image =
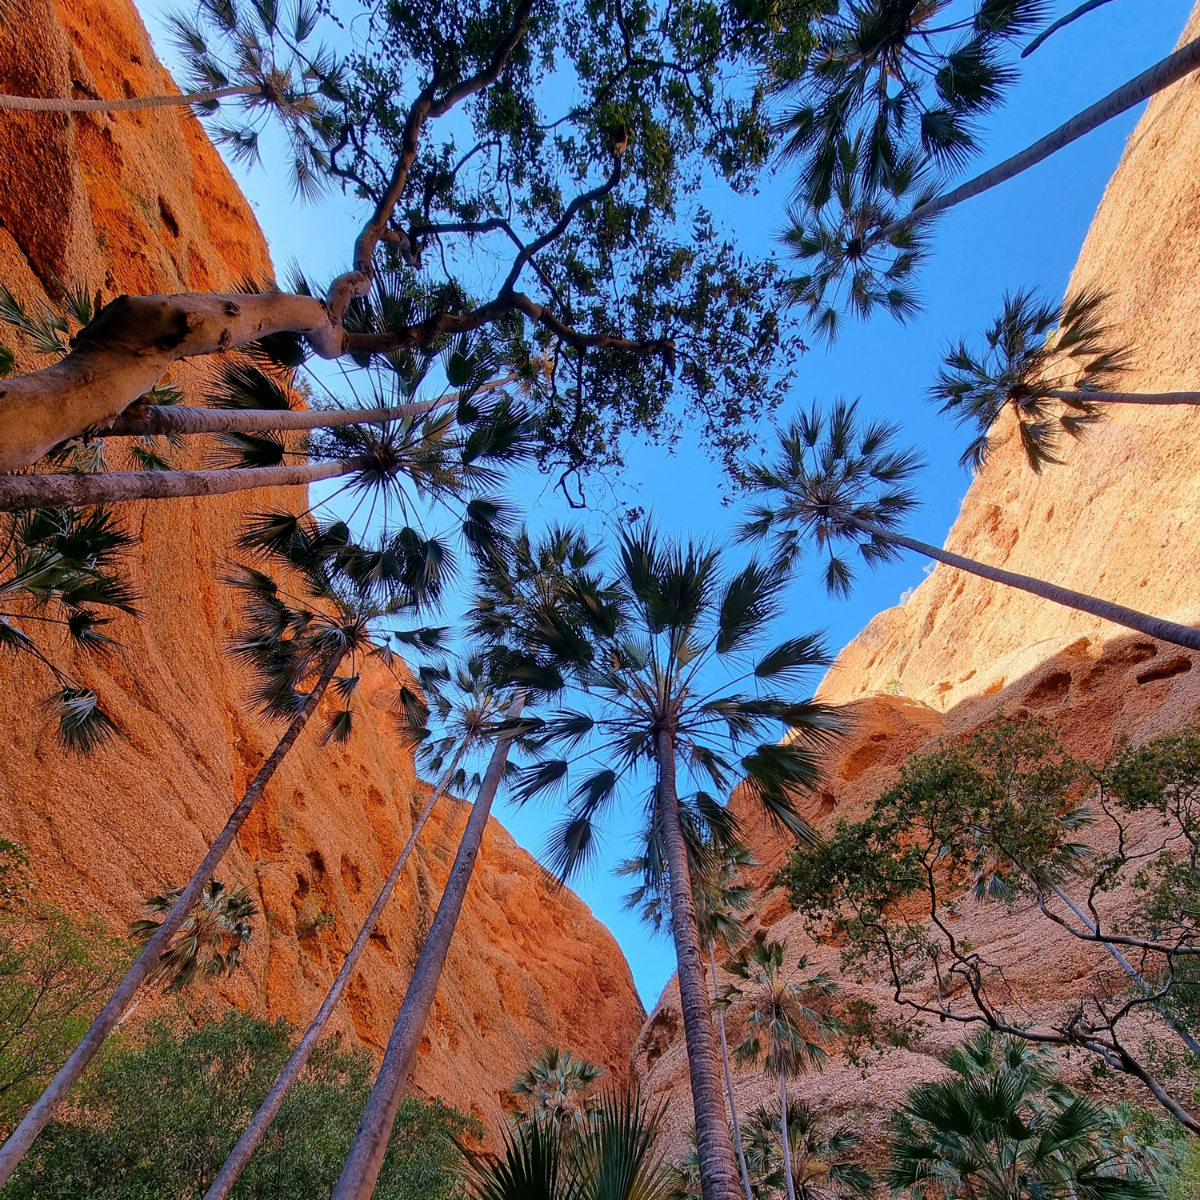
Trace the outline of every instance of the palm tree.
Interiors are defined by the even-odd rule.
[[[419,609],[436,600],[442,583],[438,565],[445,551],[408,528],[386,536],[379,546],[368,548],[351,543],[341,522],[323,528],[313,520],[266,514],[244,540],[290,570],[282,585],[262,571],[243,567],[229,580],[244,593],[247,630],[234,642],[234,653],[257,672],[254,700],[265,715],[290,720],[286,731],[257,773],[193,875],[66,1062],[0,1149],[0,1187],[8,1178],[60,1102],[64,1100],[147,979],[160,970],[160,960],[201,895],[247,817],[307,725],[332,683],[344,707],[333,712],[321,741],[346,741],[352,730],[351,702],[360,676],[352,669],[357,656],[371,654],[387,661],[390,649],[372,642],[373,626]],[[418,648],[438,646],[438,630],[411,630],[389,635]],[[401,687],[401,703],[417,704],[413,692]],[[353,672],[334,681],[338,669],[348,659]]]
[[[99,615],[104,611],[136,615],[135,595],[121,574],[122,558],[137,540],[123,528],[109,509],[63,511],[40,509],[12,514],[4,522],[0,555],[0,650],[31,656],[47,669],[57,685],[48,705],[57,717],[59,739],[71,751],[86,755],[111,738],[118,728],[101,706],[95,691],[80,684],[48,657],[39,635],[48,627],[60,627],[70,645],[92,656],[110,653],[117,645],[103,630],[112,618]]]
[[[900,518],[916,505],[916,497],[904,483],[921,465],[917,452],[893,448],[897,427],[882,421],[859,427],[856,404],[838,400],[827,416],[815,406],[779,432],[778,452],[773,459],[749,468],[749,488],[766,496],[769,502],[753,506],[738,535],[747,541],[770,540],[781,565],[794,568],[808,543],[826,555],[824,580],[830,593],[847,595],[855,575],[851,563],[836,551],[840,544],[850,543],[870,567],[893,558],[901,547],[976,575],[1135,630],[1164,642],[1200,650],[1200,631],[1032,577],[1001,569],[915,539],[896,531]]]
[[[570,662],[586,642],[585,633],[605,626],[605,612],[591,611],[574,599],[587,585],[595,554],[581,535],[554,527],[536,544],[523,529],[506,548],[482,559],[477,598],[468,622],[473,636],[482,647],[490,688],[506,697],[506,720],[492,724],[489,733],[495,745],[467,821],[445,889],[408,986],[363,1117],[332,1200],[370,1200],[396,1116],[434,1000],[497,789],[507,773],[509,749],[526,728],[521,719],[526,702],[540,693],[551,694],[562,687],[561,664]]]
[[[786,944],[769,940],[760,933],[727,964],[728,971],[744,983],[726,987],[726,997],[730,1002],[741,1001],[746,1005],[739,1015],[746,1035],[734,1052],[739,1062],[757,1066],[760,1058],[767,1073],[779,1076],[781,1125],[784,1172],[788,1200],[797,1200],[788,1119],[787,1078],[822,1066],[827,1057],[824,1047],[842,1026],[827,1013],[812,1007],[806,1000],[819,1001],[837,992],[837,988],[823,973],[799,982],[788,968]],[[802,957],[796,966],[802,970],[808,962]]]
[[[251,942],[253,933],[252,918],[258,915],[258,909],[246,886],[229,893],[222,882],[211,878],[203,890],[199,902],[180,925],[159,956],[157,968],[148,976],[147,983],[166,977],[168,991],[182,991],[198,978],[209,979],[232,974],[240,964],[242,949]],[[180,899],[184,889],[176,888],[147,898],[146,907],[158,916],[131,923],[130,932],[135,941],[145,943],[154,935]]]
[[[827,1134],[815,1109],[805,1102],[789,1100],[786,1120],[781,1120],[780,1114],[764,1107],[759,1109],[747,1125],[747,1141],[749,1156],[758,1183],[757,1194],[758,1200],[787,1191],[781,1152],[781,1130],[785,1125],[788,1131],[793,1192],[799,1200],[851,1200],[855,1197],[874,1196],[874,1183],[870,1174],[845,1156],[859,1144],[861,1138],[849,1125],[840,1125]]]
[[[511,1088],[514,1095],[531,1097],[531,1108],[524,1118],[541,1120],[564,1133],[581,1134],[588,1125],[590,1105],[595,1102],[584,1095],[604,1073],[602,1068],[585,1059],[574,1056],[571,1052],[548,1046],[529,1065]]]
[[[378,894],[319,1009],[274,1084],[206,1192],[204,1200],[225,1200],[266,1134],[324,1032],[399,881],[404,868],[439,798],[452,788],[460,793],[478,790],[480,779],[468,780],[459,765],[464,756],[489,737],[489,730],[497,721],[497,696],[488,688],[478,658],[459,666],[453,677],[458,689],[450,688],[451,673],[441,670],[422,671],[427,697],[440,713],[443,736],[427,746],[426,758],[442,775],[419,815],[402,850]],[[414,729],[406,712],[402,731],[415,740],[429,733],[429,729]]]
[[[666,1200],[670,1192],[670,1174],[655,1149],[664,1108],[644,1102],[638,1093],[605,1092],[590,1108],[584,1133],[567,1137],[567,1127],[539,1114],[504,1132],[504,1149],[500,1155],[471,1155],[472,1171],[469,1186],[473,1200]]]
[[[570,793],[564,818],[553,830],[547,852],[549,864],[563,880],[588,863],[595,852],[595,822],[646,773],[651,777],[644,818],[665,858],[703,1188],[706,1200],[737,1200],[738,1173],[722,1098],[711,1005],[705,993],[703,951],[688,863],[687,823],[711,830],[731,821],[723,806],[706,792],[681,801],[678,774],[680,765],[723,790],[739,769],[746,797],[795,836],[812,838],[812,830],[795,811],[793,793],[817,780],[815,751],[833,738],[838,724],[825,708],[790,694],[808,669],[829,661],[818,636],[805,634],[759,655],[764,629],[781,608],[781,574],[752,562],[741,571],[722,579],[718,552],[692,544],[661,543],[650,525],[623,536],[615,581],[592,594],[592,605],[614,610],[610,631],[594,640],[589,665],[573,674],[580,709],[553,713],[531,733],[541,747],[564,746],[588,773]],[[569,786],[570,759],[544,759],[523,769],[517,800]],[[787,734],[783,744],[758,740],[771,729]],[[747,750],[736,765],[727,755]]]
[[[805,300],[821,331],[835,333],[839,305],[861,310],[862,297],[887,298],[896,283],[888,271],[909,251],[896,236],[1020,174],[1200,68],[1200,38],[1185,45],[1023,150],[961,185],[936,194],[933,182],[961,169],[979,146],[972,122],[999,103],[1016,73],[999,55],[1004,45],[1032,28],[1046,12],[1042,0],[978,0],[973,13],[956,19],[946,12],[951,0],[858,0],[838,7],[817,26],[819,47],[801,83],[801,103],[784,119],[785,155],[801,160],[797,191],[801,203],[791,214],[785,241],[805,267]],[[911,311],[911,299],[892,310],[903,318]],[[908,202],[907,212],[893,212],[891,199]],[[830,206],[839,212],[834,220],[825,212]]]
[[[741,881],[742,874],[756,866],[748,849],[740,844],[720,842],[687,822],[685,828],[689,854],[689,867],[701,940],[707,951],[731,1132],[746,1200],[753,1200],[750,1180],[733,1087],[725,1018],[727,1003],[720,993],[714,947],[719,940],[727,954],[733,953],[747,938],[743,914],[752,904],[753,890]],[[670,889],[665,864],[665,852],[657,828],[647,831],[644,853],[619,865],[618,873],[642,878],[642,883],[627,896],[625,909],[636,910],[657,932],[670,925]]]
[[[978,354],[963,339],[950,349],[929,394],[958,424],[973,426],[976,434],[959,461],[979,470],[990,448],[990,430],[1006,407],[1015,414],[1027,460],[1036,472],[1046,463],[1057,464],[1056,439],[1058,432],[1077,438],[1089,422],[1099,419],[1106,404],[1173,405],[1200,405],[1200,392],[1143,393],[1107,390],[1129,363],[1129,350],[1112,341],[1114,330],[1100,320],[1103,293],[1083,292],[1057,305],[1038,299],[1032,292],[1023,290],[1005,296],[1002,313],[984,334],[986,349]]]
[[[1073,1200],[1090,1195],[1110,1200],[1147,1200],[1162,1193],[1155,1181],[1140,1172],[1111,1141],[1112,1114],[1095,1101],[1053,1081],[1051,1055],[1019,1039],[1008,1039],[985,1030],[944,1056],[953,1076],[913,1088],[891,1124],[888,1146],[892,1162],[886,1178],[894,1196],[906,1195],[915,1200],[943,1200],[949,1196],[988,1200]]]

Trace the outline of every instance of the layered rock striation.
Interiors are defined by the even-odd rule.
[[[247,680],[223,651],[238,619],[233,595],[221,582],[246,512],[305,505],[297,489],[127,506],[124,519],[142,541],[128,563],[143,613],[109,627],[123,648],[107,661],[89,661],[50,641],[55,661],[98,691],[122,735],[88,760],[65,754],[38,703],[53,682],[31,659],[5,659],[0,697],[0,831],[28,845],[41,895],[71,912],[98,914],[118,929],[141,914],[142,897],[185,882],[282,730],[251,716]],[[107,300],[122,292],[206,290],[271,279],[273,266],[252,212],[197,120],[186,109],[73,117],[0,113],[0,283],[31,305],[62,283],[81,283]],[[316,720],[275,779],[219,873],[230,885],[250,885],[263,911],[244,969],[218,988],[222,1001],[305,1024],[317,1007],[428,794],[387,715],[396,682],[382,674],[364,680],[364,712],[348,745],[320,747]],[[537,865],[494,820],[488,831],[415,1075],[415,1084],[496,1124],[503,1094],[527,1061],[547,1044],[569,1045],[622,1077],[643,1015],[626,962],[611,936],[575,895],[546,879]],[[20,0],[0,25],[0,88],[21,94],[117,97],[174,91],[129,0]],[[436,812],[334,1020],[339,1034],[381,1052],[445,881],[468,808],[446,799]]]

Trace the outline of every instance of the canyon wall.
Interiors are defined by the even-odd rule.
[[[1031,712],[1049,719],[1074,754],[1099,760],[1120,743],[1138,743],[1192,721],[1200,711],[1200,656],[939,565],[902,606],[886,609],[843,651],[820,686],[819,698],[842,707],[850,733],[823,763],[824,785],[807,803],[806,815],[819,826],[860,815],[893,780],[904,757],[946,735],[970,731],[1000,712]],[[971,486],[946,543],[947,549],[1189,624],[1200,624],[1200,522],[1200,409],[1116,407],[1082,442],[1066,446],[1065,464],[1034,474],[1025,464],[1010,416],[999,423],[995,451]],[[1200,201],[1200,79],[1193,75],[1156,98],[1137,126],[1094,219],[1070,286],[1103,289],[1108,295],[1108,315],[1133,352],[1134,366],[1121,385],[1131,391],[1195,390],[1200,384]],[[957,928],[985,957],[1010,964],[1008,976],[1038,1018],[1058,1011],[1087,979],[1112,966],[1103,950],[1084,948],[1024,906],[1011,917],[1000,906],[967,902]],[[885,1050],[862,1068],[837,1055],[823,1073],[799,1080],[792,1089],[831,1117],[847,1117],[870,1139],[912,1085],[941,1071],[936,1055],[962,1033],[934,1022],[916,1048]],[[655,1095],[670,1097],[672,1145],[681,1150],[691,1113],[677,986],[672,982],[647,1022],[634,1053],[634,1075]],[[758,869],[757,927],[789,945],[793,958],[809,953],[812,970],[838,971],[839,951],[812,943],[771,878],[789,849],[778,834],[746,814]],[[776,1082],[739,1070],[736,1085],[739,1112],[774,1102]],[[844,983],[883,1014],[899,1015],[881,982]],[[1200,14],[1194,13],[1184,38],[1200,36]],[[1069,1069],[1084,1073],[1089,1063],[1076,1061]]]
[[[0,831],[28,845],[40,894],[75,914],[97,913],[118,930],[141,913],[142,897],[185,881],[282,729],[251,716],[246,680],[222,649],[238,618],[233,596],[220,582],[246,511],[304,505],[302,492],[282,491],[128,506],[123,517],[142,540],[129,565],[144,614],[109,627],[123,648],[105,662],[88,661],[48,637],[52,659],[98,691],[122,735],[86,761],[61,749],[39,700],[52,689],[52,677],[29,658],[4,659],[0,706]],[[248,205],[197,121],[185,110],[109,115],[0,114],[0,283],[34,306],[60,282],[84,284],[107,300],[117,294],[228,287],[273,275],[267,247]],[[232,886],[249,884],[263,909],[244,969],[218,987],[222,1001],[302,1023],[314,1012],[428,793],[394,734],[387,708],[396,684],[383,673],[367,677],[355,734],[348,746],[319,747],[317,720],[282,767],[218,874]],[[501,1097],[519,1070],[546,1044],[569,1045],[622,1077],[644,1013],[618,945],[572,892],[556,888],[495,821],[491,822],[415,1075],[415,1085],[497,1123]],[[24,95],[116,97],[174,91],[129,0],[21,0],[0,25],[0,88]],[[335,1019],[338,1033],[381,1052],[444,883],[468,809],[449,799],[440,805]],[[47,361],[22,351],[22,370]],[[183,368],[178,380],[187,389],[196,379]]]

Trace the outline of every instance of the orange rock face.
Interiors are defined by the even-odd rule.
[[[851,732],[824,764],[825,785],[808,803],[807,815],[818,825],[857,816],[892,783],[903,757],[942,736],[971,730],[1001,711],[1037,713],[1051,721],[1072,753],[1099,760],[1121,743],[1140,743],[1196,719],[1200,709],[1200,656],[939,565],[903,606],[884,610],[843,652],[820,686],[819,698],[845,708]],[[973,483],[945,545],[956,552],[1185,623],[1200,624],[1200,591],[1195,564],[1200,550],[1200,529],[1195,520],[1200,462],[1200,409],[1119,407],[1081,443],[1066,447],[1066,464],[1035,475],[1025,464],[1011,425],[1001,422],[995,452]],[[1193,266],[1200,255],[1200,201],[1193,167],[1200,153],[1200,80],[1193,76],[1156,98],[1137,127],[1094,220],[1074,275],[1074,288],[1098,287],[1109,293],[1108,315],[1134,351],[1135,366],[1121,385],[1129,391],[1195,390],[1200,384],[1200,280]],[[967,903],[962,907],[961,932],[986,958],[1002,961],[1036,1018],[1056,1012],[1088,979],[1112,966],[1105,953],[1073,941],[1025,906],[1010,916],[997,906]],[[863,1069],[838,1056],[824,1073],[798,1080],[793,1090],[830,1114],[849,1118],[870,1138],[912,1085],[940,1072],[935,1054],[962,1034],[934,1023],[916,1049],[887,1049]],[[677,987],[672,983],[641,1032],[633,1057],[635,1075],[653,1093],[670,1096],[673,1144],[681,1150],[691,1110]],[[768,882],[789,848],[773,831],[751,822],[753,848],[760,863],[757,924],[818,969],[838,971],[838,950],[813,945],[782,893]],[[739,1070],[736,1083],[739,1112],[774,1101],[776,1082]],[[881,1015],[898,1014],[880,981],[846,987],[877,1005]],[[1196,13],[1184,38],[1200,35],[1200,13]]]
[[[247,682],[222,651],[238,615],[230,592],[219,581],[246,510],[302,505],[302,494],[284,492],[130,506],[127,521],[142,539],[129,567],[146,613],[111,627],[124,649],[107,663],[89,662],[53,645],[59,664],[97,689],[123,736],[86,762],[63,754],[37,703],[52,681],[28,661],[7,659],[0,694],[0,831],[28,844],[41,894],[73,912],[97,912],[118,928],[139,915],[142,897],[186,880],[280,732],[248,715]],[[56,280],[79,281],[104,294],[214,288],[273,275],[267,248],[248,205],[196,120],[184,111],[66,117],[0,114],[0,280],[25,302],[37,301]],[[573,892],[555,889],[500,825],[490,824],[415,1077],[415,1085],[497,1123],[500,1097],[523,1066],[548,1043],[571,1047],[622,1076],[644,1014],[619,947]],[[320,748],[314,723],[282,768],[221,869],[230,885],[250,884],[263,910],[245,968],[220,990],[225,1001],[304,1024],[314,1012],[428,793],[391,729],[389,679],[369,677],[355,736],[345,748]],[[174,90],[128,0],[22,0],[21,17],[0,23],[0,87],[23,94],[119,97]],[[452,861],[467,806],[447,799],[439,807],[336,1017],[339,1032],[381,1051]]]

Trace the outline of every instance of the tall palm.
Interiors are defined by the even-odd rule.
[[[1200,68],[1200,38],[1182,47],[1018,153],[964,183],[934,194],[933,181],[963,167],[978,145],[972,121],[994,106],[1016,75],[997,55],[1001,46],[1039,21],[1047,10],[1043,0],[978,0],[973,16],[956,20],[945,12],[950,0],[858,0],[839,7],[817,28],[821,43],[812,70],[803,78],[801,102],[784,124],[791,132],[784,152],[800,159],[799,204],[790,215],[791,226],[785,238],[815,289],[804,299],[826,333],[837,326],[829,314],[838,304],[855,309],[862,295],[886,296],[892,287],[888,276],[898,235],[1018,175]],[[905,201],[908,211],[896,213],[892,201]],[[905,317],[911,309],[904,304],[896,313]]]
[[[439,799],[450,787],[462,793],[470,784],[459,765],[462,759],[487,737],[497,718],[495,697],[485,685],[477,660],[470,660],[452,674],[444,669],[421,671],[427,686],[426,697],[433,697],[440,715],[441,733],[428,760],[442,773],[411,829],[410,834],[378,894],[323,1001],[289,1059],[210,1186],[203,1200],[225,1200],[266,1134],[324,1032],[395,889],[423,829]],[[412,712],[402,714],[403,732],[415,738],[431,731],[412,727]],[[458,685],[455,690],[449,686],[452,678]]]
[[[112,618],[100,615],[105,611],[136,615],[134,592],[122,576],[122,560],[135,541],[110,510],[100,507],[84,510],[37,509],[10,514],[0,527],[0,650],[33,657],[52,675],[56,686],[49,705],[57,718],[59,737],[68,749],[85,755],[110,739],[118,729],[92,689],[83,686],[49,658],[42,637],[47,628],[59,627],[69,644],[90,656],[110,653],[117,644],[103,630]]]
[[[530,1064],[516,1081],[512,1089],[514,1096],[530,1097],[530,1111],[526,1116],[544,1120],[552,1126],[574,1134],[581,1134],[588,1124],[590,1099],[585,1095],[603,1074],[603,1069],[587,1060],[549,1045]]]
[[[763,1107],[754,1114],[747,1126],[747,1144],[754,1173],[759,1182],[758,1200],[787,1191],[782,1159],[781,1129],[786,1125],[788,1131],[793,1191],[799,1200],[852,1200],[856,1197],[871,1197],[876,1193],[871,1175],[847,1156],[862,1140],[851,1126],[841,1124],[827,1133],[815,1108],[805,1102],[790,1099],[785,1122],[776,1111]]]
[[[796,978],[795,971],[808,965],[803,957],[789,969],[786,944],[758,935],[727,964],[728,971],[743,982],[726,988],[727,999],[739,1002],[739,1016],[746,1036],[734,1052],[739,1062],[757,1066],[760,1060],[768,1074],[779,1076],[782,1146],[787,1200],[797,1200],[788,1117],[787,1079],[822,1066],[827,1057],[825,1045],[840,1029],[839,1023],[826,1012],[811,1006],[836,992],[836,986],[821,973],[803,981]]]
[[[989,450],[991,429],[1006,407],[1016,416],[1026,458],[1036,472],[1046,463],[1058,463],[1055,443],[1060,432],[1076,438],[1109,404],[1170,405],[1200,405],[1200,392],[1144,393],[1108,390],[1131,359],[1128,349],[1115,340],[1115,330],[1101,320],[1103,293],[1085,291],[1054,305],[1024,290],[1005,296],[1002,313],[984,333],[985,348],[979,353],[963,339],[950,348],[929,394],[958,424],[973,427],[976,434],[961,458],[963,465],[981,468]]]
[[[988,1200],[1073,1200],[1088,1195],[1110,1200],[1147,1200],[1162,1193],[1158,1185],[1129,1164],[1108,1136],[1114,1119],[1102,1105],[1053,1081],[1051,1056],[1025,1042],[984,1031],[944,1056],[952,1077],[913,1088],[891,1124],[888,1144],[892,1163],[886,1177],[893,1195],[908,1195],[914,1200],[942,1200],[949,1195]]]
[[[373,627],[415,612],[436,599],[443,578],[437,568],[444,554],[438,545],[407,529],[386,536],[378,546],[364,547],[350,542],[347,529],[339,523],[323,527],[312,521],[272,514],[258,524],[247,540],[288,570],[281,583],[259,569],[242,568],[231,580],[244,594],[247,630],[235,641],[234,652],[256,671],[255,701],[265,715],[288,720],[287,729],[246,790],[191,878],[62,1068],[0,1149],[0,1187],[7,1179],[100,1048],[145,981],[158,970],[161,957],[192,910],[245,821],[333,684],[342,706],[331,715],[322,740],[340,742],[351,736],[353,710],[350,706],[359,678],[357,670],[334,680],[341,665],[364,655],[388,656],[388,647],[374,644]],[[416,647],[437,645],[437,630],[406,630],[393,635]]]
[[[476,1200],[666,1200],[670,1192],[670,1174],[655,1149],[664,1108],[648,1104],[635,1092],[620,1094],[611,1091],[603,1094],[589,1110],[586,1130],[580,1135],[568,1136],[566,1127],[540,1114],[506,1131],[501,1155],[473,1155],[469,1194]]]
[[[252,920],[259,911],[246,886],[229,892],[221,881],[210,878],[197,905],[180,925],[159,958],[157,967],[147,982],[167,978],[167,991],[180,991],[200,978],[209,979],[232,974],[240,964],[242,948],[250,944],[253,934]],[[136,941],[145,943],[154,935],[180,898],[183,889],[177,888],[146,899],[146,907],[161,919],[151,917],[131,923],[130,932]]]
[[[775,457],[751,468],[748,474],[749,487],[766,499],[751,508],[738,536],[747,541],[769,540],[780,563],[793,569],[809,545],[825,555],[824,580],[830,593],[847,595],[855,576],[852,564],[838,549],[848,544],[871,567],[895,557],[901,549],[908,549],[944,564],[1190,649],[1200,649],[1200,631],[1033,577],[994,567],[915,539],[897,531],[901,519],[918,501],[906,482],[921,467],[917,452],[894,448],[897,427],[883,421],[859,426],[857,404],[839,400],[826,415],[815,406],[781,430]]]
[[[508,543],[507,552],[484,557],[469,626],[484,655],[492,688],[506,697],[506,721],[494,723],[490,731],[495,745],[467,821],[445,889],[408,986],[363,1117],[332,1200],[367,1200],[372,1195],[395,1119],[437,991],[496,792],[507,771],[510,746],[523,730],[521,715],[527,701],[541,693],[552,693],[562,687],[561,663],[572,661],[585,641],[585,632],[603,626],[604,612],[591,612],[573,600],[589,579],[594,553],[582,537],[557,528],[535,543],[524,530]]]
[[[647,828],[659,828],[665,860],[704,1196],[708,1200],[737,1200],[738,1172],[721,1094],[717,1044],[704,983],[703,949],[689,869],[686,825],[729,824],[724,806],[702,790],[690,803],[680,796],[679,766],[723,790],[739,771],[745,797],[799,838],[814,836],[794,807],[795,790],[813,785],[818,775],[815,752],[835,735],[836,721],[827,710],[793,693],[808,670],[829,660],[817,635],[804,635],[761,653],[764,630],[781,609],[783,580],[777,571],[754,564],[723,578],[719,553],[705,547],[662,542],[649,525],[622,537],[615,579],[592,597],[593,604],[615,610],[610,633],[594,640],[589,666],[575,673],[574,708],[550,715],[533,734],[543,747],[564,747],[572,758],[545,758],[524,769],[517,800],[567,787],[573,759],[585,775],[569,794],[564,817],[552,832],[547,858],[564,880],[591,860],[595,850],[595,825],[608,808],[637,789]],[[784,743],[761,740],[770,732],[786,734]],[[648,776],[649,796],[639,790],[641,777]]]
[[[707,951],[731,1131],[746,1200],[754,1200],[734,1092],[725,1017],[728,1002],[722,997],[718,980],[715,948],[719,941],[727,955],[738,949],[747,937],[743,914],[750,908],[754,890],[743,882],[743,874],[757,865],[748,849],[740,844],[722,842],[687,823],[685,827],[689,853],[689,867],[701,940]],[[646,831],[644,854],[621,863],[618,873],[643,879],[627,898],[625,908],[635,910],[657,931],[670,925],[670,891],[659,827]]]

